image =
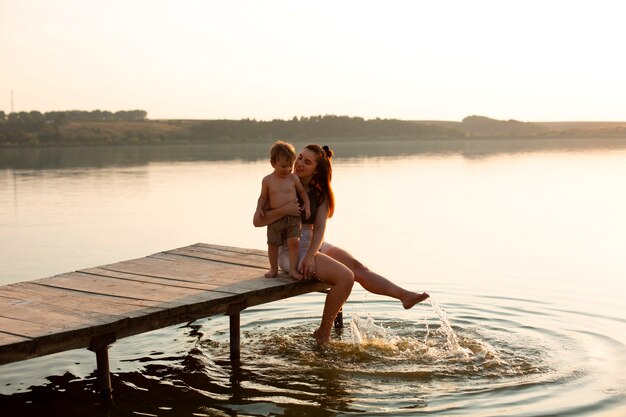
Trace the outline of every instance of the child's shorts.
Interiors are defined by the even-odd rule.
[[[302,265],[304,258],[310,247],[313,236],[313,230],[309,228],[304,228],[302,231],[299,244],[299,252],[298,271],[302,273]],[[289,251],[287,245],[283,245],[279,247],[278,264],[283,271],[289,273],[290,265]],[[319,252],[326,254],[330,249],[334,247],[331,243],[323,242],[319,248]]]
[[[284,217],[267,226],[267,243],[278,246],[283,245],[290,238],[296,237],[299,238],[301,231],[301,216],[284,216]]]

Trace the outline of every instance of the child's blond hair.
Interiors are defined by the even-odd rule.
[[[296,158],[296,154],[294,146],[284,141],[278,140],[273,145],[270,151],[270,163],[276,163],[279,158],[284,158],[288,162],[293,163]]]

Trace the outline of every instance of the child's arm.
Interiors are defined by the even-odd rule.
[[[303,202],[303,208],[305,212],[306,219],[309,219],[310,215],[311,215],[310,210],[310,201],[307,193],[299,178],[295,174],[291,174],[295,177],[295,183],[298,194],[302,200]]]

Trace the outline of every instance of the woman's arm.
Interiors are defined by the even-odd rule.
[[[267,177],[264,177],[262,181],[262,189],[259,197],[257,202],[257,206],[255,214],[255,218],[258,215],[262,215],[265,208],[269,206],[269,189]]]
[[[252,220],[255,227],[261,227],[266,226],[274,222],[287,215],[300,216],[300,207],[296,198],[275,209],[269,209],[269,205],[267,202],[262,210],[256,210]]]
[[[313,231],[313,236],[311,244],[304,258],[302,265],[302,272],[306,278],[311,278],[316,270],[315,261],[315,254],[318,252],[321,245],[323,243],[326,225],[328,218],[328,214],[329,210],[328,205],[328,199],[324,199],[324,202],[319,207],[315,219]]]
[[[310,216],[310,203],[309,199],[308,194],[297,175],[293,174],[295,186],[298,194],[303,202],[302,206],[302,210],[305,212],[306,220],[308,220]]]

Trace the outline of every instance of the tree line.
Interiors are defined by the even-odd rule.
[[[463,136],[461,131],[440,125],[418,124],[414,122],[394,119],[382,119],[378,118],[369,120],[359,117],[324,115],[325,116],[295,117],[290,120],[275,119],[270,121],[260,121],[248,119],[238,120],[212,120],[200,122],[192,127],[192,131],[196,134],[222,141],[247,141],[255,139],[262,139],[285,138],[292,140],[311,138],[397,138],[401,137],[414,138],[447,138]]]
[[[440,138],[457,138],[465,136],[460,130],[435,124],[424,124],[394,119],[375,119],[367,120],[360,117],[337,116],[331,115],[304,117],[295,117],[289,120],[258,121],[253,119],[229,120],[147,120],[145,111],[140,110],[111,113],[97,110],[92,112],[80,111],[39,113],[35,112],[12,113],[8,115],[0,114],[0,146],[27,146],[80,144],[85,145],[139,143],[239,143],[264,142],[282,139],[293,141],[320,138],[348,139],[421,138],[435,139]]]
[[[0,111],[0,122],[10,127],[15,127],[32,131],[38,129],[47,123],[61,125],[69,122],[86,121],[141,121],[145,120],[147,116],[147,112],[143,110],[119,111],[115,112],[98,110],[88,111],[73,110],[71,111],[55,111],[42,113],[38,111],[22,112],[14,112],[7,115],[4,111]]]

